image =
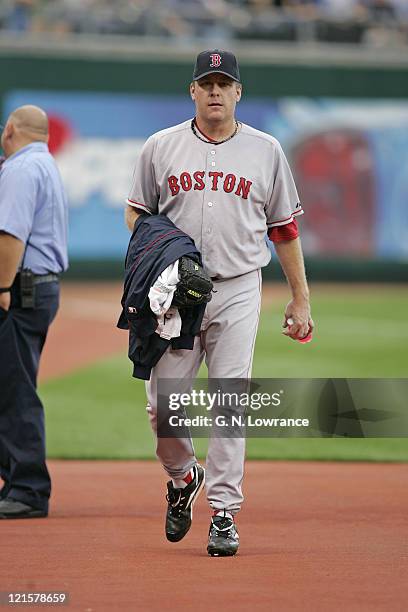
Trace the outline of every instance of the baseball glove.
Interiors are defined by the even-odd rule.
[[[179,260],[179,281],[173,298],[172,305],[181,308],[193,307],[200,304],[209,302],[212,298],[213,283],[210,278],[201,265],[190,258],[182,256]]]

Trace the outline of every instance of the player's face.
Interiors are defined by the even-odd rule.
[[[199,80],[192,83],[190,87],[191,96],[196,106],[196,110],[197,118],[209,123],[221,123],[231,121],[234,116],[236,103],[240,100],[242,87],[239,83],[224,75],[218,73],[214,73],[204,77]]]

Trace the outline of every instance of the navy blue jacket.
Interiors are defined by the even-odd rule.
[[[166,268],[181,257],[187,255],[202,266],[201,256],[192,239],[178,228],[164,215],[151,215],[143,214],[137,219],[129,244],[125,264],[124,292],[121,300],[122,310],[117,326],[122,329],[129,329],[129,358],[134,364],[133,377],[149,380],[152,369],[170,345],[175,349],[192,349],[194,344],[194,336],[199,334],[206,303],[191,308],[179,309],[182,322],[180,337],[167,340],[154,333],[158,326],[156,317],[150,308],[148,294],[151,287]]]

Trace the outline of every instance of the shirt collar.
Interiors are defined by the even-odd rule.
[[[22,155],[28,152],[34,151],[41,152],[49,152],[47,143],[38,141],[38,142],[29,143],[29,144],[23,147],[6,159],[5,163]]]

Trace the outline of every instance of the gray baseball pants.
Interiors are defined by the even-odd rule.
[[[204,357],[207,366],[209,378],[237,378],[248,379],[251,375],[254,348],[259,319],[261,299],[261,270],[257,270],[228,280],[215,281],[213,298],[207,306],[203,320],[200,335],[196,337],[193,350],[168,350],[153,369],[150,380],[146,384],[146,389],[148,402],[147,409],[153,432],[157,433],[157,383],[160,378],[180,379],[180,393],[189,392],[191,381],[195,378]],[[242,487],[245,453],[245,438],[230,438],[210,437],[206,463],[206,488],[209,504],[214,510],[225,509],[234,514],[239,511],[243,500]],[[188,438],[160,438],[156,437],[157,445],[156,454],[170,478],[181,479],[197,461],[192,441]],[[181,388],[185,379],[186,388]]]

